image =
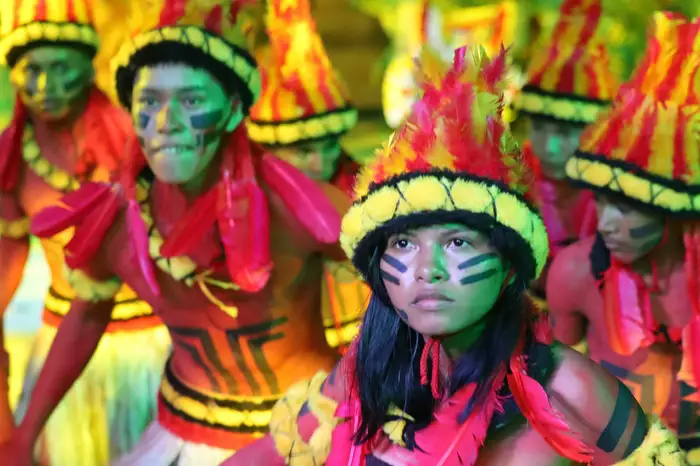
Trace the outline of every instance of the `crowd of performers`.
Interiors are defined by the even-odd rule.
[[[254,48],[250,2],[228,0],[153,2],[111,59],[113,89],[99,89],[93,61],[101,41],[94,23],[96,5],[89,0],[7,0],[0,10],[0,55],[10,69],[17,97],[12,118],[0,139],[0,309],[5,309],[17,290],[28,255],[30,234],[39,238],[52,275],[41,326],[34,343],[20,401],[13,413],[8,401],[9,355],[0,353],[0,466],[344,465],[700,465],[700,226],[700,20],[662,11],[653,14],[644,55],[629,80],[616,75],[600,34],[601,0],[564,0],[555,26],[532,59],[524,85],[511,104],[533,123],[529,141],[520,147],[504,115],[512,86],[508,50],[420,46],[401,98],[391,115],[396,131],[368,163],[360,167],[341,148],[339,140],[359,119],[316,31],[308,0],[267,0],[264,22],[269,42]],[[569,348],[586,341],[586,355]]]

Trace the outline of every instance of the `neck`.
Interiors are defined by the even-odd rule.
[[[485,322],[481,321],[458,332],[447,336],[440,339],[442,347],[450,360],[453,362],[457,361],[460,357],[472,347],[481,336],[485,326]]]

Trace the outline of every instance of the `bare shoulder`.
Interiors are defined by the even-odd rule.
[[[595,282],[591,274],[590,253],[595,237],[589,237],[572,244],[558,252],[551,265],[548,274],[548,284],[553,283],[558,286],[575,287]]]

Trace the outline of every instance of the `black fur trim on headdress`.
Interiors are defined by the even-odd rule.
[[[118,97],[123,106],[130,110],[133,90],[137,73],[142,67],[182,63],[193,67],[206,69],[219,81],[229,95],[240,99],[246,114],[253,103],[253,96],[245,82],[227,66],[194,46],[172,41],[165,41],[145,46],[134,53],[130,59],[129,66],[117,69],[116,82]],[[255,60],[248,52],[231,44],[227,44],[236,50],[236,54],[248,60],[254,64]]]
[[[92,60],[95,56],[97,52],[97,48],[83,42],[73,41],[66,41],[56,40],[52,41],[45,39],[40,39],[19,47],[14,47],[7,53],[6,58],[7,63],[10,68],[14,67],[24,54],[38,47],[66,47],[74,49],[84,53]]]
[[[497,235],[505,235],[509,240],[506,244],[515,245],[511,251],[499,251],[516,271],[517,277],[527,285],[534,278],[536,267],[532,251],[523,237],[512,229],[497,222],[491,215],[460,210],[456,211],[437,210],[428,212],[422,212],[394,218],[368,234],[357,244],[353,259],[353,263],[357,269],[366,279],[372,255],[382,239],[397,233],[410,229],[452,223],[462,224],[482,232],[490,236]]]

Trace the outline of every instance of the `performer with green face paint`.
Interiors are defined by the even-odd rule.
[[[157,11],[142,11],[144,21],[114,59],[115,84],[120,103],[131,112],[136,137],[130,140],[126,166],[114,183],[91,183],[62,199],[62,205],[42,212],[32,223],[32,231],[41,238],[74,226],[77,240],[68,246],[69,278],[80,292],[58,333],[31,404],[10,445],[0,452],[0,464],[28,465],[34,438],[54,407],[89,360],[105,328],[116,291],[126,282],[163,320],[173,340],[173,352],[165,367],[158,396],[158,416],[134,450],[112,464],[128,466],[218,466],[223,459],[267,432],[273,406],[288,387],[320,369],[331,370],[339,354],[327,344],[320,312],[320,273],[324,258],[343,259],[339,245],[340,215],[349,206],[347,195],[333,185],[310,179],[299,170],[249,142],[243,119],[260,94],[260,76],[248,42],[249,10],[242,7],[245,1],[152,3]],[[60,371],[54,364],[64,361]]]
[[[295,166],[311,178],[331,183],[351,195],[355,176],[359,167],[341,147],[340,139],[357,124],[357,110],[352,106],[346,86],[332,65],[316,28],[309,0],[268,0],[265,22],[269,43],[258,55],[262,77],[262,89],[260,98],[252,108],[247,123],[250,138],[277,156]],[[322,309],[327,338],[331,346],[344,350],[356,335],[363,308],[368,296],[368,291],[349,262],[325,261],[322,280],[323,292]]]
[[[548,230],[553,257],[562,248],[578,239],[584,227],[593,227],[594,215],[590,196],[570,186],[565,178],[565,164],[577,148],[579,136],[585,125],[593,122],[600,111],[607,107],[617,89],[619,80],[614,73],[604,45],[596,34],[602,11],[602,0],[564,0],[553,32],[541,39],[527,71],[527,82],[514,102],[516,108],[531,119],[531,134],[525,150],[535,157],[539,205]]]
[[[528,200],[529,172],[502,118],[506,51],[489,60],[481,50],[457,49],[453,64],[447,65],[425,51],[420,68],[422,97],[385,147],[359,174],[354,203],[343,219],[341,243],[373,291],[358,338],[333,372],[320,374],[291,388],[274,409],[269,436],[238,453],[223,466],[248,465],[289,466],[459,466],[556,466],[564,464],[610,464],[624,459],[626,465],[686,465],[673,434],[656,419],[648,419],[625,386],[595,363],[565,346],[551,342],[546,322],[539,321],[525,290],[530,281],[541,273],[548,258],[547,234],[542,218]]]
[[[128,114],[114,106],[95,85],[92,60],[98,49],[98,37],[94,29],[95,17],[105,12],[92,1],[78,0],[33,1],[6,0],[0,9],[0,57],[11,69],[11,81],[17,93],[12,121],[0,138],[0,312],[4,312],[16,291],[26,263],[29,247],[29,221],[40,211],[87,182],[108,179],[121,164],[126,140],[133,135]],[[155,415],[155,400],[161,369],[170,351],[170,337],[148,304],[137,299],[132,290],[121,287],[107,315],[107,328],[93,359],[46,425],[38,450],[43,465],[90,466],[105,465],[134,446]],[[78,290],[65,279],[64,247],[71,242],[71,233],[42,238],[41,245],[51,273],[51,285],[45,300],[41,327],[34,341],[16,417],[22,419],[32,396],[34,386],[59,327],[64,321]],[[0,366],[0,406],[6,403],[6,360],[3,356]],[[13,425],[6,411],[0,408],[0,431]],[[59,370],[64,361],[52,363]]]

